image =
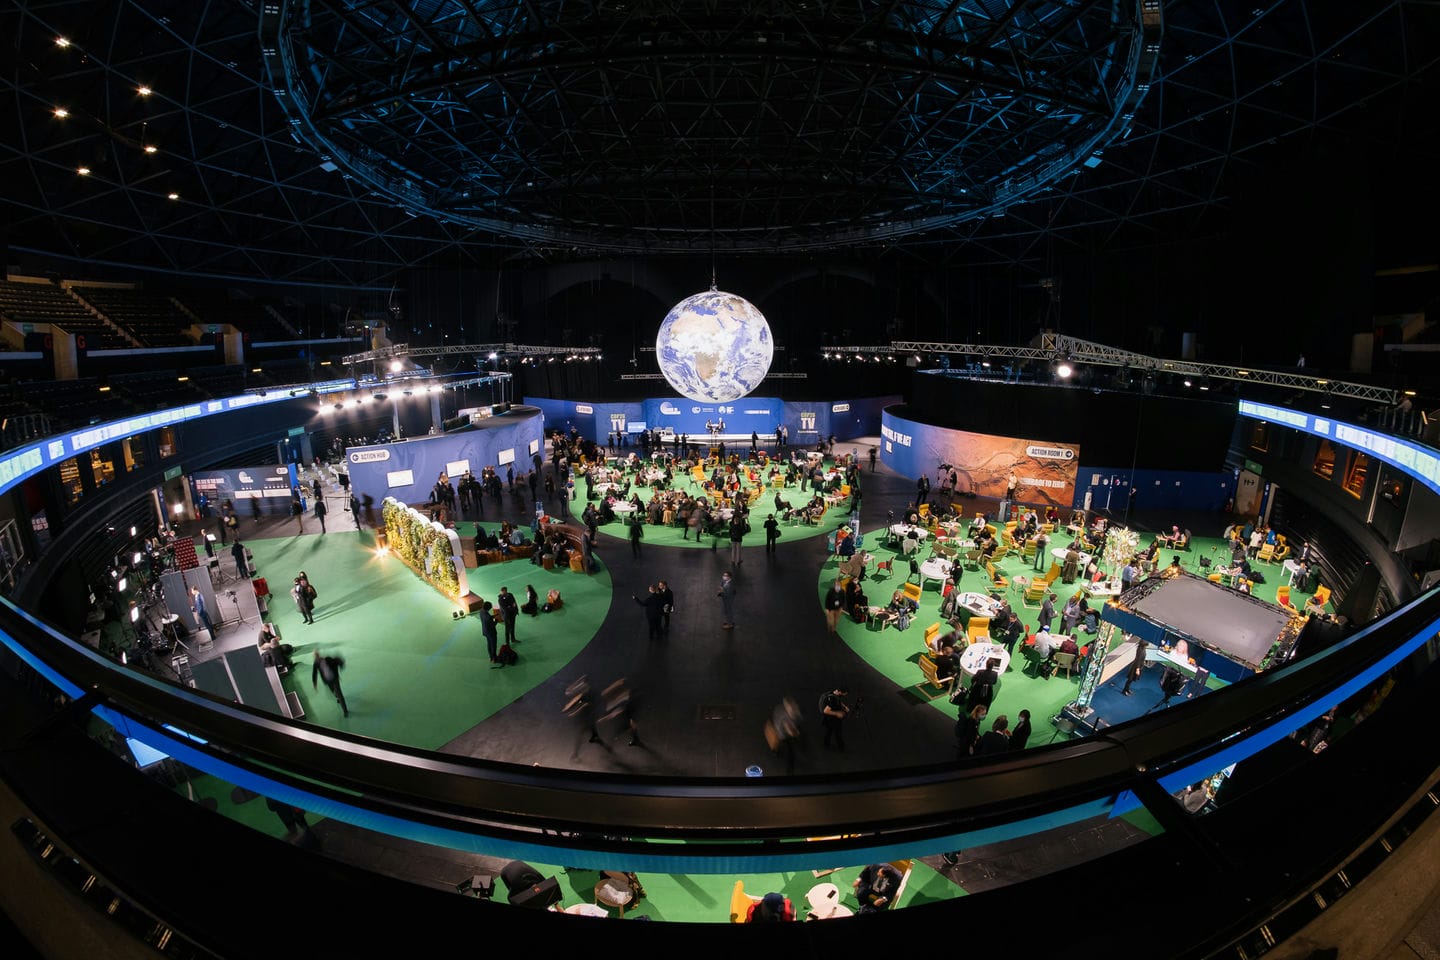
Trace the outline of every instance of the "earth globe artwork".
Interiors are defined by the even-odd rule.
[[[762,313],[744,298],[713,288],[680,301],[670,310],[661,325],[657,336],[656,351],[661,372],[674,389],[689,399],[710,403],[726,403],[748,395],[760,386],[771,365],[774,349],[770,327]]]

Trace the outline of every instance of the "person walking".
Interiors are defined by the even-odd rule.
[[[824,607],[828,633],[832,636],[838,636],[838,626],[845,607],[845,595],[840,579],[837,578],[827,592],[824,599]]]
[[[635,696],[623,677],[613,682],[602,691],[603,705],[606,712],[598,719],[602,721],[617,721],[620,733],[628,733],[628,746],[640,746],[638,735],[638,727],[635,716]]]
[[[323,681],[342,709],[343,715],[348,718],[348,706],[340,684],[340,671],[346,666],[343,658],[336,656],[325,656],[317,649],[314,653],[312,672],[312,689],[318,689],[318,681]]]
[[[291,513],[296,518],[297,524],[297,535],[304,533],[303,519],[304,513],[303,502],[300,495],[299,488],[297,487],[292,489],[291,502]]]
[[[844,751],[843,723],[850,712],[850,708],[843,699],[849,694],[846,688],[837,686],[831,691],[823,695],[820,702],[821,722],[824,733],[822,745],[827,748],[834,741],[839,750]]]
[[[492,670],[503,666],[498,657],[498,638],[493,606],[489,600],[482,600],[480,610],[482,634],[485,641],[488,656]]]
[[[795,742],[800,735],[799,722],[802,718],[798,706],[793,699],[787,696],[774,708],[763,729],[767,744],[774,753],[785,760],[785,773],[794,774],[796,755]]]
[[[294,578],[291,594],[305,623],[310,624],[314,623],[313,615],[314,603],[317,593],[303,572],[298,576]]]
[[[246,550],[239,539],[236,538],[231,549],[238,577],[248,579],[251,575],[246,554]]]
[[[266,798],[266,808],[275,813],[287,831],[287,839],[293,837],[296,845],[308,847],[319,847],[319,841],[312,833],[305,817],[305,811],[298,807],[270,798]]]
[[[641,542],[643,538],[643,528],[642,523],[637,517],[633,517],[629,524],[629,539],[632,551],[632,557],[639,558],[641,555]]]
[[[362,519],[360,503],[353,493],[350,497],[350,507],[357,532],[362,529]]]
[[[735,593],[733,578],[728,570],[722,574],[720,587],[716,595],[721,600],[723,617],[722,629],[730,630],[734,628],[734,620],[733,605]]]
[[[205,599],[198,586],[191,585],[190,589],[191,609],[197,620],[208,631],[212,643],[216,638],[216,632],[209,616]]]
[[[670,621],[674,608],[675,597],[666,580],[659,580],[657,584],[662,602],[662,635],[668,637],[670,629]]]
[[[925,504],[930,490],[930,483],[927,475],[922,473],[917,482],[917,488],[916,507]]]
[[[314,514],[320,523],[322,530],[322,536],[326,531],[326,527],[325,518],[328,511],[323,498],[317,498],[314,507]]]
[[[1051,629],[1055,616],[1055,609],[1054,604],[1057,598],[1056,593],[1050,591],[1042,602],[1037,624],[1037,633],[1042,629],[1047,630]]]
[[[317,502],[323,499],[323,493],[321,481],[317,476],[312,482],[312,489],[314,497]]]
[[[515,635],[515,626],[518,613],[518,603],[513,595],[509,592],[507,587],[502,586],[499,590],[497,604],[501,612],[505,630],[505,641],[506,645],[517,643]]]
[[[878,452],[877,447],[871,445],[868,455],[869,462],[871,473],[875,472]]]
[[[732,516],[729,527],[729,536],[731,547],[731,559],[732,565],[737,566],[742,563],[743,536],[749,531],[749,526],[742,512],[737,508]]]
[[[767,519],[763,525],[766,536],[766,553],[773,555],[776,551],[776,547],[780,534],[779,524],[773,513],[768,515]]]

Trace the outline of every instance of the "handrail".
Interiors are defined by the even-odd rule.
[[[1133,807],[1137,788],[1155,783],[1174,790],[1277,741],[1381,676],[1440,630],[1440,590],[1432,590],[1338,644],[1300,663],[1242,681],[1225,692],[1110,728],[1100,737],[1036,748],[1016,756],[843,776],[811,776],[779,779],[626,777],[516,765],[420,750],[287,721],[123,668],[7,602],[0,602],[0,639],[65,693],[97,698],[97,711],[126,731],[198,767],[327,814],[391,832],[469,845],[564,844],[573,852],[577,832],[591,850],[622,850],[658,863],[671,854],[638,840],[706,840],[675,855],[693,871],[696,857],[740,857],[794,865],[828,849],[885,851],[907,844],[1017,835],[1048,825]],[[834,834],[852,837],[789,851],[755,847],[757,841]]]

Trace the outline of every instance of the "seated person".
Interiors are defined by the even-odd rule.
[[[1303,607],[1303,613],[1308,616],[1321,616],[1324,612],[1324,603],[1318,601],[1316,596],[1312,595],[1306,601]]]
[[[1066,636],[1060,643],[1055,652],[1074,654],[1078,656],[1079,651],[1079,647],[1073,637]]]
[[[291,645],[281,643],[280,631],[271,623],[263,623],[257,640],[263,665],[287,669],[292,666],[291,656],[293,649]]]
[[[956,677],[959,671],[958,660],[953,646],[942,646],[935,656],[934,661],[937,680],[946,680]]]
[[[872,912],[887,909],[892,906],[904,877],[897,868],[888,863],[877,863],[866,866],[853,884],[860,906],[859,913]]]
[[[1055,638],[1049,631],[1049,624],[1043,625],[1040,631],[1036,634],[1034,648],[1039,661],[1047,661],[1056,650]]]
[[[511,530],[509,536],[509,543],[513,546],[521,546],[527,544],[522,528],[518,527]]]
[[[864,578],[865,568],[868,555],[863,552],[854,552],[841,561],[838,569],[841,576],[848,577],[854,582]]]
[[[744,922],[748,923],[761,922],[794,922],[796,917],[792,901],[780,893],[772,892],[766,894],[763,898],[752,903],[747,912]]]

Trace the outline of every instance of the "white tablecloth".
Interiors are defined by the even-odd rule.
[[[927,538],[929,533],[926,529],[922,527],[900,523],[893,525],[889,528],[892,534],[899,538],[904,538],[912,531],[916,534],[918,539],[923,540]]]
[[[922,577],[922,585],[929,580],[935,580],[943,582],[950,574],[952,567],[951,561],[938,557],[933,557],[920,564],[920,570]]]
[[[1293,586],[1295,577],[1299,572],[1301,568],[1300,561],[1293,559],[1286,559],[1283,563],[1283,569],[1286,574],[1286,582]]]
[[[630,514],[636,510],[635,506],[628,501],[619,501],[612,505],[612,509],[617,515],[626,514]]]
[[[1122,586],[1120,580],[1107,580],[1089,584],[1084,589],[1093,597],[1111,597],[1119,595],[1122,591]]]
[[[1062,563],[1064,562],[1069,551],[1066,547],[1054,548],[1051,552],[1056,561]],[[1089,564],[1092,556],[1086,553],[1077,551],[1079,556],[1079,563],[1082,568]]]
[[[998,614],[1001,603],[986,595],[972,592],[965,592],[958,599],[958,605],[969,611],[973,616],[992,617]]]
[[[1010,656],[1003,646],[991,643],[977,643],[969,646],[961,655],[959,663],[961,671],[967,676],[972,677],[983,668],[990,658],[997,658],[1000,662],[996,669],[998,674],[1003,674],[1009,666]]]

